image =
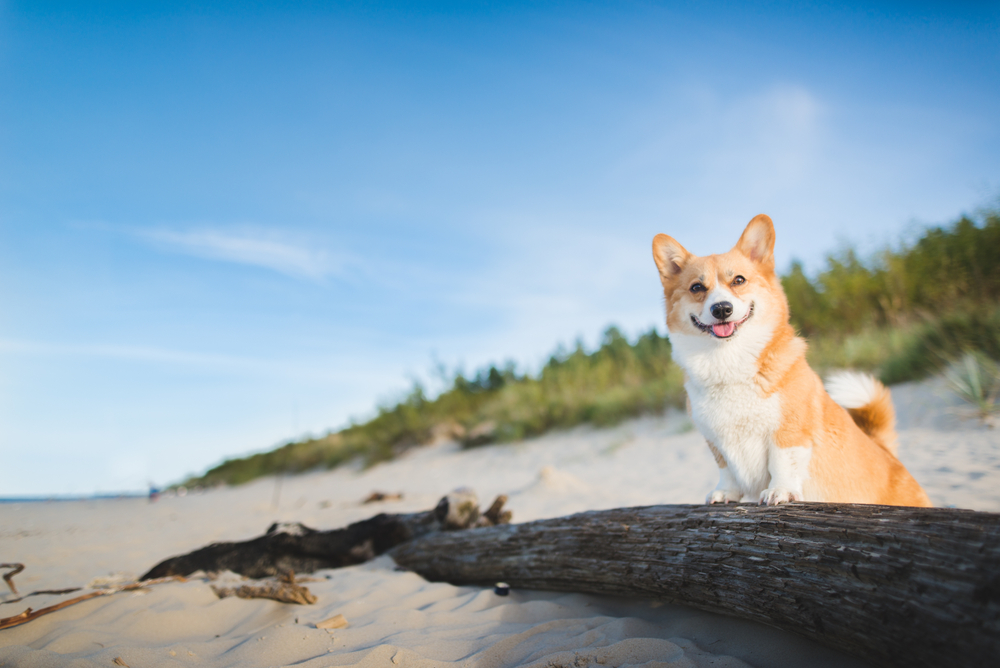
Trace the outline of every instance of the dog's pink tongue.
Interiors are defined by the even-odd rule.
[[[736,325],[732,322],[714,324],[712,327],[714,333],[717,337],[724,338],[731,336],[735,329]]]

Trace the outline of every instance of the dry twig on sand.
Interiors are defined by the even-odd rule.
[[[73,587],[71,588],[48,590],[38,590],[17,598],[0,602],[0,605],[4,605],[16,603],[33,596],[50,595],[61,595],[81,590],[81,587]]]
[[[5,618],[0,618],[0,630],[9,628],[23,624],[45,615],[89,599],[114,594],[120,592],[144,588],[150,585],[173,581],[185,582],[186,578],[179,576],[172,576],[163,578],[148,580],[118,587],[93,591],[36,611],[28,608],[21,614]]]
[[[395,501],[403,499],[403,493],[389,493],[377,491],[373,491],[370,495],[363,500],[361,504],[367,504],[385,501]]]
[[[0,568],[6,568],[13,569],[3,575],[3,578],[9,588],[15,595],[19,594],[13,582],[13,576],[24,570],[24,565],[20,563],[10,563],[8,564],[0,564]]]

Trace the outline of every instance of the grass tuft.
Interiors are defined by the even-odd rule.
[[[964,401],[972,407],[979,418],[993,427],[994,416],[1000,411],[997,401],[1000,394],[1000,364],[979,352],[968,352],[951,364],[945,371],[944,376],[952,390]]]

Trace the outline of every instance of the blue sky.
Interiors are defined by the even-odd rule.
[[[697,254],[727,250],[751,216],[766,211],[777,223],[779,266],[801,257],[811,269],[846,240],[869,250],[996,200],[1000,187],[1000,12],[996,4],[670,3],[0,3],[0,495],[71,493],[131,489],[174,481],[233,455],[267,448],[295,435],[324,432],[366,415],[422,377],[431,386],[434,360],[468,369],[508,358],[533,369],[558,342],[594,341],[609,322],[633,334],[662,322],[658,283],[648,247],[654,234],[667,231]]]

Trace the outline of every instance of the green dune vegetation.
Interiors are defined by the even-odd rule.
[[[519,373],[512,363],[481,369],[471,378],[455,373],[447,389],[431,399],[418,384],[401,401],[379,407],[374,417],[321,437],[287,443],[269,452],[231,459],[184,483],[189,486],[242,483],[264,475],[333,467],[355,459],[369,465],[394,457],[408,448],[442,438],[455,438],[468,447],[510,441],[580,424],[611,425],[630,417],[684,406],[683,374],[671,360],[669,341],[652,330],[630,342],[616,327],[608,327],[597,350],[587,351],[580,343],[572,350],[558,349],[536,374]],[[974,218],[963,217],[949,226],[928,228],[919,239],[863,259],[851,248],[827,257],[825,268],[813,278],[796,262],[782,279],[796,329],[810,340],[810,363],[821,373],[837,367],[869,370],[888,383],[916,380],[943,370],[949,363],[972,351],[985,359],[1000,360],[1000,210],[991,209]]]

